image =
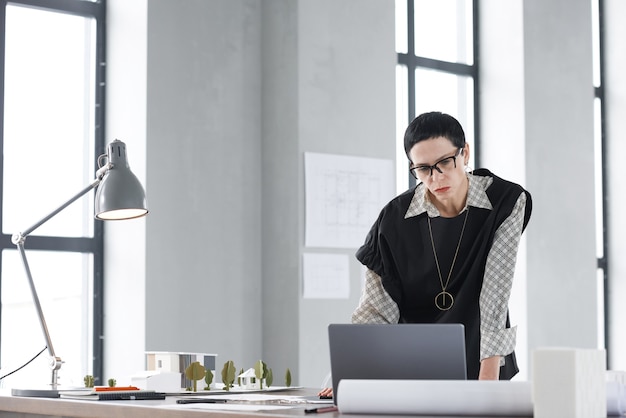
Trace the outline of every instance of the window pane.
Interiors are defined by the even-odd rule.
[[[407,12],[407,0],[395,0],[395,13],[396,35],[396,52],[401,53],[408,53],[408,32],[407,25],[408,27]]]
[[[592,36],[593,58],[593,84],[595,87],[599,87],[601,83],[600,76],[601,71],[600,58],[600,32],[599,25],[600,27],[599,6],[599,0],[591,0],[592,18]]]
[[[604,220],[603,216],[604,204],[604,198],[602,164],[602,137],[601,114],[601,107],[602,103],[600,99],[596,98],[594,100],[594,171],[595,197],[596,229],[596,253],[598,258],[604,258]]]
[[[397,152],[396,159],[396,177],[397,193],[399,194],[407,190],[409,185],[408,159],[404,150],[404,133],[409,123],[408,116],[408,68],[403,65],[396,65],[396,133],[397,141],[396,148]]]
[[[38,251],[27,251],[28,261],[45,317],[55,352],[64,362],[59,372],[60,384],[83,386],[82,378],[91,371],[92,333],[93,313],[92,298],[88,296],[93,293],[92,256],[87,254]],[[0,342],[2,341],[1,364],[4,375],[24,364],[47,345],[39,322],[25,271],[17,250],[4,250],[2,254],[1,289],[2,317]],[[3,380],[3,387],[40,388],[49,383],[51,378],[51,373],[47,362],[49,357],[47,349],[37,360],[18,372]]]
[[[418,68],[415,73],[416,88],[415,95],[416,100],[415,105],[417,115],[431,111],[440,111],[454,116],[462,124],[467,140],[472,150],[474,143],[474,109],[473,105],[474,95],[473,78],[438,71]],[[470,166],[473,166],[473,153],[469,152],[471,156]]]
[[[606,339],[605,336],[605,297],[604,293],[605,291],[604,282],[605,284],[604,270],[598,267],[596,274],[597,290],[597,304],[598,308],[597,313],[597,324],[598,336],[597,334],[598,342],[598,349],[606,349],[605,344]]]
[[[435,59],[473,65],[473,23],[472,0],[414,0],[415,30],[415,55]]]
[[[9,234],[28,228],[84,188],[94,177],[93,151],[94,137],[95,21],[89,18],[11,5],[6,6],[6,52],[4,114],[4,167],[3,232]],[[80,199],[36,231],[34,235],[93,236],[93,192],[89,198]]]

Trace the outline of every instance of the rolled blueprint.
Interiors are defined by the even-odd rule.
[[[437,380],[341,380],[338,386],[337,393],[338,408],[341,413],[425,415],[463,415],[486,416],[533,416],[533,407],[531,396],[531,382],[522,381]]]
[[[626,386],[619,382],[613,381],[607,381],[607,416],[623,416],[626,412]]]

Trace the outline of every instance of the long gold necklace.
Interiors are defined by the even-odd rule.
[[[433,237],[430,217],[427,217],[430,237],[434,256],[439,277],[440,284],[442,289],[435,297],[434,301],[437,308],[443,311],[447,311],[454,305],[454,297],[446,290],[450,280],[457,257],[463,236],[465,227],[469,212],[469,208],[468,206],[466,213],[461,232],[452,263],[447,279],[444,285],[436,251]]]

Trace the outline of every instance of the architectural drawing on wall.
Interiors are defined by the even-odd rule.
[[[349,256],[344,254],[303,253],[303,298],[308,299],[347,299],[350,295],[349,266]]]
[[[305,198],[306,202],[305,229],[305,246],[310,247],[341,248],[357,248],[362,245],[368,232],[383,207],[395,194],[393,160],[314,153],[305,153]]]

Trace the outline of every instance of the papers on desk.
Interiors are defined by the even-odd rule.
[[[211,396],[202,396],[196,398],[206,400],[206,402],[170,405],[169,408],[186,409],[221,410],[242,411],[254,411],[273,410],[288,409],[298,407],[312,403],[308,396],[269,395],[257,393],[255,394],[235,394]],[[190,399],[187,397],[182,397],[179,399]]]
[[[171,405],[167,408],[178,409],[192,409],[232,411],[258,411],[277,410],[293,408],[294,406],[277,405],[267,404],[249,404],[227,403],[195,403],[193,404]]]

